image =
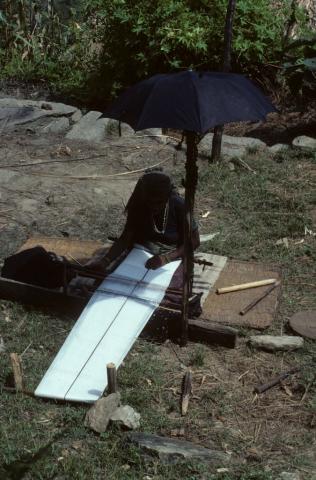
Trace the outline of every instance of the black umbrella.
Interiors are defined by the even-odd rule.
[[[203,134],[213,127],[231,122],[264,120],[267,114],[276,110],[269,100],[248,79],[241,75],[228,73],[186,71],[175,74],[159,74],[138,83],[122,93],[111,107],[105,112],[103,116],[116,119],[129,124],[135,131],[150,128],[169,128],[183,130],[186,136],[187,148],[185,191],[185,221],[184,244],[185,248],[182,329],[182,345],[187,343],[188,298],[193,270],[193,252],[191,234],[191,223],[198,170],[196,164],[197,153],[196,142],[196,133]]]

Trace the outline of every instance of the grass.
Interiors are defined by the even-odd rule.
[[[211,466],[188,462],[178,465],[163,465],[156,460],[149,462],[144,459],[138,449],[126,442],[126,434],[115,426],[99,436],[84,427],[84,419],[88,406],[45,401],[24,395],[16,395],[3,390],[0,399],[0,479],[109,479],[266,480],[275,479],[281,471],[297,471],[307,480],[312,479],[315,462],[316,387],[314,371],[316,350],[314,341],[306,341],[303,350],[296,352],[271,354],[252,350],[245,344],[251,330],[242,329],[239,346],[234,350],[191,344],[183,349],[170,343],[156,344],[139,339],[119,370],[119,384],[123,403],[129,404],[141,414],[141,431],[173,436],[181,429],[183,438],[202,445],[232,452],[234,465],[222,465],[229,470],[219,471]],[[250,152],[247,161],[257,174],[239,169],[232,172],[224,165],[201,166],[197,201],[198,211],[210,210],[211,214],[201,225],[202,233],[220,231],[219,235],[202,248],[237,259],[276,263],[283,268],[283,292],[277,320],[267,333],[287,332],[287,319],[296,311],[315,308],[315,279],[316,237],[305,233],[305,227],[315,232],[315,159],[313,155],[294,152],[280,155],[275,159],[265,158],[258,152]],[[4,385],[11,370],[8,353],[15,351],[22,355],[25,380],[29,390],[34,390],[74,323],[74,318],[59,317],[7,302],[0,301],[0,332],[8,352],[0,355],[0,385]],[[279,386],[256,398],[252,392],[254,385],[266,380],[293,365],[304,365],[302,371],[284,382],[286,387]],[[186,366],[193,371],[193,394],[187,416],[182,418],[179,413],[180,387]],[[288,247],[276,242],[284,237],[288,238]]]

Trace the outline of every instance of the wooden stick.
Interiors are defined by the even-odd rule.
[[[183,379],[182,383],[181,400],[181,415],[183,416],[187,414],[189,403],[190,396],[192,392],[192,375],[191,371],[187,371],[184,376]]]
[[[236,285],[225,287],[218,288],[216,292],[219,294],[227,293],[247,289],[268,285],[275,283],[278,279],[265,279],[267,280],[262,280]]]
[[[115,393],[116,393],[118,389],[117,382],[117,374],[116,367],[114,363],[108,363],[107,366],[107,372],[108,386],[107,388],[108,394]]]
[[[276,287],[280,285],[280,281],[278,281],[273,284],[260,296],[249,304],[242,310],[240,311],[240,315],[244,315],[260,302],[263,299],[273,291]]]
[[[296,373],[300,371],[301,367],[295,367],[286,372],[281,373],[281,374],[265,384],[259,385],[255,387],[254,388],[254,392],[260,394],[271,388],[275,386],[290,375]]]
[[[136,280],[130,277],[115,274],[111,273],[109,279],[118,282],[129,284],[133,284],[148,287],[151,289],[161,291],[163,290],[166,293],[171,293],[175,294],[182,295],[182,289],[171,288],[167,287],[166,289],[160,285],[153,283],[140,280]],[[78,275],[84,276],[98,280],[102,280],[103,281],[106,277],[106,275],[97,272],[92,270],[85,267],[79,268],[69,263],[69,268],[74,272],[80,274]]]
[[[235,348],[237,339],[238,331],[231,327],[225,325],[215,324],[208,321],[204,321],[200,319],[189,319],[189,338],[191,341],[210,344],[211,345],[217,344],[229,348]]]
[[[17,353],[11,353],[10,356],[11,363],[13,371],[15,386],[16,392],[22,392],[23,390],[23,383],[22,368],[20,358]]]

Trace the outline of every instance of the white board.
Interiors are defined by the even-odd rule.
[[[147,270],[144,265],[152,255],[144,250],[133,249],[116,270],[103,281],[86,306],[45,375],[35,392],[36,396],[84,402],[94,402],[101,396],[107,385],[106,370],[106,363],[113,362],[118,367],[123,360],[148,321],[157,306],[161,301],[175,271],[181,261],[174,261],[157,270]],[[114,278],[119,276],[126,277],[136,281],[127,283],[121,282]],[[117,293],[105,293],[109,290]],[[140,297],[139,301],[133,297]]]
[[[165,290],[169,285],[175,271],[179,265],[180,261],[172,262],[157,270],[147,270],[144,265],[151,254],[139,248],[134,248],[116,270],[103,281],[86,306],[36,390],[35,396],[90,403],[95,401],[101,396],[107,385],[106,364],[112,362],[118,367],[122,362],[154,311],[163,298]],[[207,267],[203,270],[201,266],[195,264],[194,291],[203,291],[202,301],[214,284],[226,262],[227,258],[208,254],[198,254],[198,256],[214,263],[213,267]],[[126,277],[135,281],[129,282],[121,282],[118,277]],[[108,293],[111,290],[116,294]]]

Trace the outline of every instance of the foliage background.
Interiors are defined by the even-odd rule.
[[[72,92],[86,102],[105,103],[121,89],[140,79],[158,72],[167,72],[190,68],[205,70],[217,70],[221,68],[223,45],[223,37],[227,0],[128,0],[2,0],[0,12],[0,77],[34,81],[43,81],[56,90],[66,93]],[[305,62],[316,57],[315,42],[302,45],[284,53],[291,40],[294,28],[296,38],[303,38],[310,42],[313,35],[307,12],[291,0],[279,0],[272,2],[268,0],[238,0],[234,22],[233,51],[232,58],[234,71],[246,73],[254,78],[265,90],[272,91],[280,85],[291,87],[293,93],[301,92],[304,74],[312,72],[311,85],[315,80],[315,63]]]

